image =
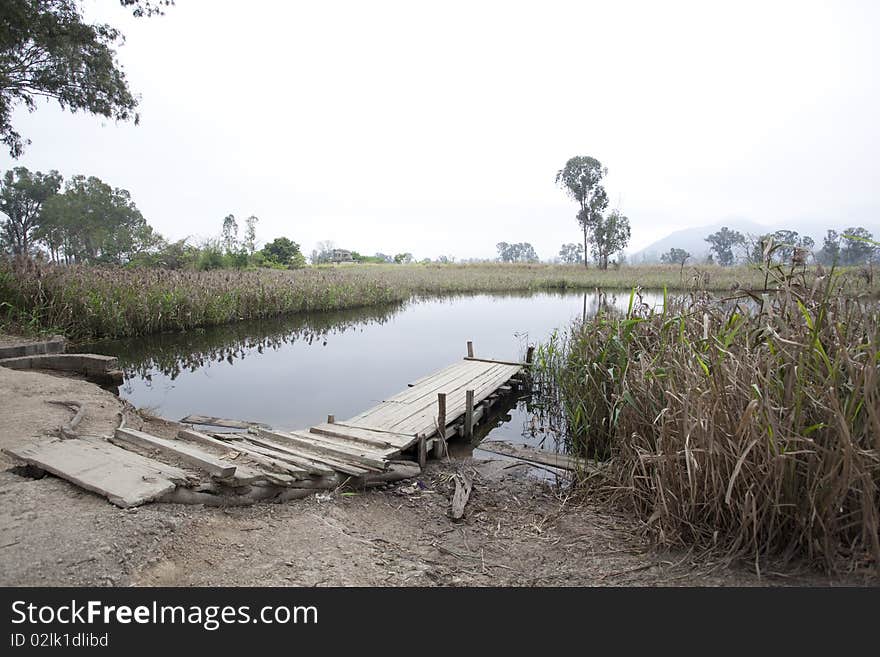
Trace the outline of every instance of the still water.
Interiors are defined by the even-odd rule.
[[[474,341],[475,356],[503,360],[522,360],[526,345],[545,340],[553,330],[567,328],[576,319],[594,314],[602,303],[625,311],[630,293],[546,293],[460,296],[409,302],[398,306],[303,315],[85,345],[83,350],[117,356],[126,378],[118,393],[136,406],[173,420],[195,414],[262,422],[281,429],[301,428],[322,422],[329,413],[343,420],[406,388],[408,383],[463,358],[468,340]],[[537,428],[524,400],[499,418],[490,438],[556,449]],[[658,303],[657,295],[647,295],[648,303]]]

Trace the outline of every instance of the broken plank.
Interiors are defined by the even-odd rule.
[[[239,420],[219,418],[210,416],[197,415],[193,414],[181,419],[180,422],[186,424],[195,424],[209,426],[214,426],[237,429],[246,429],[257,426],[268,426],[260,423]]]
[[[475,447],[479,449],[535,463],[573,471],[582,470],[588,467],[587,461],[569,455],[537,449],[521,445],[516,445],[503,441],[484,441]]]
[[[115,429],[114,435],[110,440],[115,444],[125,447],[130,445],[149,450],[157,450],[167,456],[178,458],[216,477],[227,478],[234,474],[236,466],[220,460],[213,455],[179,441],[161,438],[139,431],[123,428]]]
[[[259,437],[250,435],[242,438],[250,444],[251,449],[255,450],[264,455],[285,460],[306,470],[312,474],[323,476],[333,475],[337,469],[335,462],[331,465],[311,453],[293,449],[288,446]],[[362,469],[355,471],[347,474],[360,474]]]
[[[273,469],[273,470],[284,473],[297,479],[309,478],[309,472],[305,469],[288,461],[277,458],[275,454],[270,455],[257,449],[257,446],[246,443],[241,440],[238,439],[234,440],[223,440],[230,448],[243,453],[250,459],[264,467]]]
[[[404,434],[385,431],[381,431],[360,427],[351,427],[336,423],[324,423],[312,427],[308,430],[312,433],[342,438],[354,442],[362,443],[368,447],[383,449],[391,448],[399,451],[408,448],[417,440],[415,435]]]
[[[162,496],[174,490],[178,484],[170,478],[183,482],[187,480],[186,472],[92,438],[73,439],[39,442],[34,444],[8,448],[4,448],[3,452],[49,472],[80,487],[105,497],[113,504],[125,508],[139,505]]]
[[[323,436],[301,432],[284,432],[256,429],[255,433],[259,436],[264,436],[286,445],[306,451],[318,454],[323,454],[339,461],[353,463],[360,467],[365,467],[373,470],[382,471],[386,468],[387,460],[396,450],[377,451],[365,449],[353,443],[349,443],[327,436]]]
[[[261,481],[287,486],[296,480],[288,474],[267,471],[262,469],[236,463],[236,471],[232,477],[232,483],[241,485],[257,483]],[[240,447],[194,430],[182,429],[177,432],[179,438],[222,450],[226,453],[233,452],[238,455],[242,455],[247,459],[259,463],[252,454]],[[227,457],[219,457],[223,460]]]

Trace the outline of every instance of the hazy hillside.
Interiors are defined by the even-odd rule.
[[[877,222],[859,221],[856,217],[842,223],[822,222],[815,220],[804,220],[800,222],[790,222],[773,225],[764,225],[744,219],[733,219],[700,227],[685,229],[673,232],[667,236],[632,254],[629,258],[630,263],[653,262],[659,261],[661,254],[668,252],[672,248],[682,248],[690,252],[697,261],[704,259],[709,254],[709,245],[704,239],[710,234],[720,230],[724,225],[745,234],[760,235],[780,229],[796,230],[802,234],[811,236],[815,240],[817,248],[821,248],[822,240],[827,228],[844,229],[850,226],[863,226],[873,233],[876,238],[880,237],[880,226]]]

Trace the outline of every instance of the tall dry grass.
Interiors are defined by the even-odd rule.
[[[61,332],[72,338],[122,337],[278,316],[291,313],[346,309],[404,301],[413,298],[448,294],[561,289],[627,288],[637,285],[647,288],[686,288],[694,286],[717,290],[754,287],[762,283],[760,272],[753,268],[652,266],[628,267],[603,271],[575,266],[531,264],[379,265],[322,266],[292,271],[264,270],[219,270],[203,272],[138,268],[70,266],[0,259],[0,321],[28,330]],[[862,285],[855,276],[850,285]]]
[[[703,293],[668,299],[662,308],[647,308],[635,293],[625,317],[604,312],[537,348],[536,380],[548,408],[562,408],[560,421],[575,450],[606,461],[601,476],[584,477],[584,483],[629,508],[661,545],[723,551],[733,556],[753,558],[758,567],[765,557],[805,560],[831,568],[880,567],[880,309],[876,300],[843,294],[839,277],[832,271],[811,279],[798,271],[767,268],[765,293],[739,294],[720,302]]]

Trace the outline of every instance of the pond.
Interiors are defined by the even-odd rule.
[[[117,356],[126,378],[118,393],[134,405],[173,420],[194,414],[262,422],[280,429],[297,429],[323,422],[330,413],[341,419],[351,417],[406,388],[408,383],[461,359],[466,353],[466,341],[474,341],[475,356],[503,360],[522,360],[527,344],[545,340],[553,330],[566,328],[574,319],[594,314],[602,303],[625,311],[629,301],[629,291],[615,293],[576,292],[475,295],[416,300],[397,306],[289,316],[282,318],[83,345],[81,350]],[[528,411],[526,398],[496,418],[490,437],[555,450]],[[661,295],[648,294],[645,302],[660,303]]]

